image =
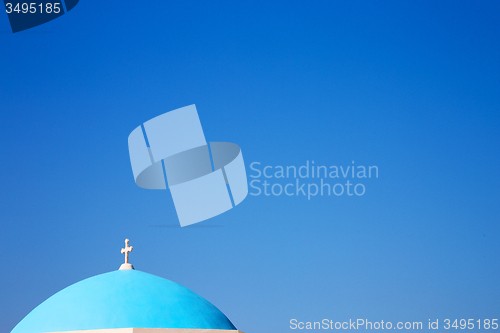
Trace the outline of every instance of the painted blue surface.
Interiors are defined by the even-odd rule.
[[[212,304],[192,291],[174,282],[143,272],[132,270],[123,270],[103,274],[92,277],[72,285],[55,294],[33,310],[15,327],[11,333],[32,333],[133,327],[140,328],[177,328],[218,329],[235,330],[235,328],[225,315]]]

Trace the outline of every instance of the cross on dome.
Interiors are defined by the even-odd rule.
[[[123,248],[121,249],[121,253],[124,254],[125,252],[125,263],[128,263],[129,252],[131,252],[133,251],[133,247],[129,246],[129,239],[125,239],[125,248]]]
[[[125,248],[122,248],[121,251],[122,254],[125,254],[125,263],[120,266],[119,270],[135,269],[134,268],[128,261],[129,261],[129,253],[133,251],[133,247],[131,246],[129,246],[129,239],[125,239]]]

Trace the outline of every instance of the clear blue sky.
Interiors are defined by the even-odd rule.
[[[356,319],[407,321],[453,318],[498,318],[500,314],[500,174],[500,3],[496,1],[424,1],[224,2],[176,1],[125,2],[81,1],[71,12],[49,23],[12,35],[6,14],[0,15],[0,167],[0,332],[8,332],[33,308],[60,289],[90,276],[118,269],[123,260],[120,250],[127,236],[135,248],[130,258],[137,269],[171,279],[199,293],[220,308],[240,330],[247,332],[290,332],[289,320]],[[157,115],[190,104],[196,104],[207,140],[236,142],[241,147],[247,168],[254,160],[266,165],[303,165],[307,160],[324,165],[378,165],[380,178],[366,180],[366,193],[360,197],[248,196],[236,209],[191,227],[180,229],[169,191],[142,190],[135,185],[128,156],[127,137],[134,128]]]

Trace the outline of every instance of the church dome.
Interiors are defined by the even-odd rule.
[[[192,329],[237,330],[226,316],[212,304],[192,291],[174,282],[146,273],[132,269],[124,269],[95,276],[74,284],[57,293],[42,303],[31,312],[13,329],[11,333],[30,333],[53,332],[123,328],[167,328]]]

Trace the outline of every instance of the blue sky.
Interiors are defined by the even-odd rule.
[[[366,319],[377,321],[423,321],[450,318],[498,318],[499,311],[500,161],[500,4],[495,1],[386,1],[382,3],[365,1],[201,3],[195,1],[131,3],[81,1],[70,13],[34,29],[12,35],[6,14],[0,17],[0,105],[2,120],[0,131],[1,199],[0,220],[0,332],[9,332],[30,310],[62,288],[88,277],[117,269],[123,260],[120,250],[126,237],[135,248],[130,258],[136,269],[165,277],[192,289],[219,307],[242,332],[288,332],[290,318],[304,321]],[[180,228],[169,191],[142,190],[134,184],[127,148],[127,136],[138,125],[162,113],[195,103],[208,141],[232,141],[241,147],[248,174],[250,163],[257,161],[265,165],[303,165],[308,160],[323,165],[378,165],[380,178],[366,180],[366,193],[360,197],[326,197],[248,196],[238,207],[192,227]]]

